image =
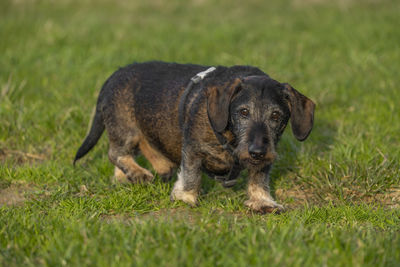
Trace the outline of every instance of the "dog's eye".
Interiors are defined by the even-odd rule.
[[[272,112],[271,117],[272,120],[275,121],[279,121],[280,118],[280,114],[279,113],[275,111],[276,112]]]
[[[242,108],[244,109],[240,109],[240,111],[239,111],[241,116],[246,117],[249,115],[249,110],[246,108]]]

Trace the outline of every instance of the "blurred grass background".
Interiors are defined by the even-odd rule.
[[[398,137],[400,130],[400,94],[398,90],[400,61],[399,1],[357,0],[211,1],[204,0],[186,1],[111,1],[99,0],[67,1],[3,0],[0,5],[0,262],[4,265],[160,265],[248,265],[375,265],[396,266],[399,262],[400,147]],[[165,184],[157,180],[153,185],[114,186],[110,180],[113,169],[107,158],[107,138],[103,138],[91,153],[73,169],[71,161],[85,135],[98,92],[105,79],[120,66],[154,59],[158,60],[213,65],[256,65],[279,81],[289,83],[316,102],[315,128],[306,142],[298,143],[287,129],[279,148],[280,158],[272,172],[275,197],[290,210],[283,216],[261,216],[249,213],[244,207],[246,172],[236,187],[227,190],[205,176],[200,208],[191,209],[182,204],[169,202],[170,183]],[[144,159],[139,159],[140,164],[152,168]]]

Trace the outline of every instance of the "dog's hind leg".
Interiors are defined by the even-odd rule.
[[[107,133],[109,138],[110,144],[108,155],[111,162],[116,166],[114,180],[121,182],[142,183],[153,180],[153,176],[151,172],[141,167],[135,162],[134,157],[138,154],[139,150],[138,148],[140,139],[142,138],[142,134],[136,124],[134,107],[132,106],[133,100],[131,85],[126,85],[122,86],[118,85],[110,89],[112,95],[104,101],[106,101],[102,106],[102,113],[104,120]],[[110,86],[114,85],[110,81]]]
[[[121,160],[121,156],[127,158],[131,157],[132,159],[139,154],[138,147],[138,142],[139,138],[128,138],[122,147],[114,144],[116,143],[110,142],[110,146],[109,155],[110,160],[115,166],[114,172],[114,176],[111,178],[113,182],[123,183],[122,184],[139,182],[141,181],[136,181],[129,178],[122,168],[118,167],[122,163],[116,163],[118,160],[118,156]],[[133,169],[142,169],[149,174],[147,170],[142,168],[134,162],[129,164],[133,166]],[[125,171],[127,168],[125,166]],[[118,142],[121,143],[123,142]]]
[[[112,143],[110,143],[110,147],[108,155],[110,160],[116,167],[114,175],[116,180],[123,183],[128,181],[132,183],[144,183],[149,182],[153,180],[153,176],[151,172],[143,168],[136,163],[132,154],[128,153],[124,153],[124,148],[119,147]]]
[[[156,172],[162,179],[162,180],[166,182],[170,180],[173,174],[174,168],[177,166],[158,151],[148,143],[148,142],[145,138],[141,138],[140,142],[139,143],[139,148],[141,152],[144,156],[152,165],[152,166]]]
[[[121,183],[142,183],[150,181],[154,178],[151,172],[143,168],[136,163],[134,159],[139,153],[138,145],[140,138],[139,139],[140,133],[135,129],[131,129],[131,131],[126,131],[124,135],[119,135],[115,133],[110,138],[110,146],[108,155],[110,160],[115,166],[113,181]]]

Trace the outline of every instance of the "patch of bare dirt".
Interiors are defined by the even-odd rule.
[[[315,190],[297,185],[287,189],[277,189],[275,193],[277,200],[285,204],[288,209],[300,207],[306,205],[322,205],[331,202],[339,201],[338,196],[332,193],[326,192],[322,195],[316,190]],[[355,187],[353,188],[343,188],[343,199],[356,203],[374,204],[390,208],[400,208],[400,188],[394,187],[390,188],[383,193],[369,194],[361,193],[364,191],[359,188]]]
[[[173,209],[164,209],[152,212],[146,213],[140,216],[141,220],[153,220],[170,221],[174,220],[175,221],[185,221],[186,223],[195,224],[199,217],[201,217],[200,213],[192,210],[189,208],[177,208]]]
[[[303,188],[300,186],[296,186],[291,188],[286,189],[282,189],[280,188],[275,191],[275,195],[278,202],[284,203],[285,208],[290,208],[288,209],[300,207],[309,204],[315,204],[318,200],[318,196],[316,196],[314,192],[310,189]]]
[[[391,188],[387,191],[388,192],[376,194],[375,196],[371,197],[370,202],[373,203],[377,201],[381,204],[388,207],[393,208],[400,208],[400,188],[393,188],[395,187]]]
[[[293,0],[291,4],[295,7],[299,7],[317,5],[329,4],[330,5],[337,6],[342,9],[345,9],[350,7],[353,5],[361,3],[368,4],[378,4],[384,2],[384,0],[362,0],[364,1],[356,0],[334,0],[336,1],[328,0]]]
[[[146,213],[134,215],[124,214],[105,214],[100,217],[105,222],[110,223],[115,221],[129,224],[130,223],[146,223],[152,221],[161,221],[166,223],[179,221],[180,222],[184,222],[191,225],[197,223],[204,218],[203,214],[197,211],[190,208],[175,208],[171,209],[163,209],[156,211],[151,211]],[[241,219],[247,217],[246,213],[234,213],[216,209],[211,209],[213,210],[208,211],[207,218],[231,218],[233,222]]]
[[[30,184],[18,183],[14,183],[16,184],[12,184],[6,188],[0,189],[0,206],[16,206],[21,205],[26,201],[28,197],[32,192],[36,190],[36,188],[34,185]]]
[[[159,221],[183,220],[190,223],[195,223],[195,217],[199,214],[186,209],[161,209],[163,210],[153,211],[136,215],[122,214],[102,215],[101,218],[107,223],[115,221],[128,223],[133,222],[137,223],[138,222]]]

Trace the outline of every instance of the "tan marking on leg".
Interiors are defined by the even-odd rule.
[[[130,181],[130,182],[135,183],[143,183],[152,181],[154,177],[153,176],[151,172],[139,166],[130,155],[128,156],[121,156],[117,158],[118,163],[120,164],[122,168],[126,170],[125,173]]]
[[[159,152],[150,145],[145,138],[142,138],[139,144],[139,146],[140,150],[145,157],[152,165],[154,169],[158,174],[162,175],[166,175],[171,173],[173,168],[175,167],[175,164],[165,157]]]
[[[266,213],[276,212],[279,213],[283,211],[284,209],[282,205],[276,203],[270,194],[269,190],[268,181],[266,174],[262,173],[252,174],[250,171],[248,186],[247,190],[249,198],[249,200],[245,201],[245,205],[249,207],[252,210],[257,212]]]
[[[185,191],[184,188],[184,183],[182,173],[181,171],[178,175],[178,179],[175,183],[173,189],[171,193],[171,199],[174,200],[180,200],[192,206],[196,206],[197,204],[198,190],[195,190],[197,189]]]
[[[119,183],[126,184],[131,182],[129,180],[123,171],[117,167],[115,166],[114,172],[114,176],[112,178],[112,182],[117,183]]]

